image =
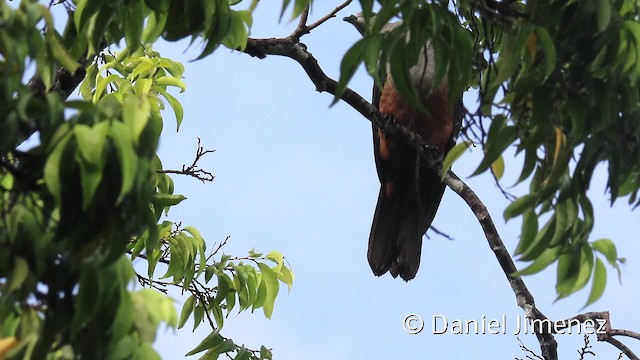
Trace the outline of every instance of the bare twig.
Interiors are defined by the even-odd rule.
[[[439,235],[443,237],[448,240],[454,240],[453,237],[452,237],[446,233],[442,231],[441,231],[432,225],[429,229]]]
[[[207,258],[206,260],[208,261],[209,260],[218,253],[221,248],[225,246],[227,242],[230,238],[230,236],[227,236],[224,240],[220,242],[212,252]],[[215,247],[215,244],[214,245]]]
[[[591,354],[589,355],[595,356],[596,354],[591,350],[589,350],[593,347],[590,345],[589,335],[585,334],[583,340],[584,340],[584,344],[582,348],[578,350],[577,350],[580,356],[580,360],[584,360],[586,354]]]
[[[536,359],[540,360],[544,360],[543,358],[538,355],[533,351],[524,345],[524,344],[519,337],[516,337],[519,343],[520,350],[530,355],[526,355],[526,358],[532,360]]]
[[[311,31],[330,19],[335,17],[337,13],[343,9],[350,4],[353,0],[347,0],[332,11],[326,15],[310,25],[307,25],[307,23],[309,12],[309,5],[304,9],[301,15],[300,20],[297,27],[294,31],[290,36],[291,39],[297,42],[303,35],[307,34]]]
[[[201,145],[201,140],[202,139],[198,138],[198,142],[196,154],[195,158],[192,164],[188,166],[183,165],[181,170],[158,170],[158,173],[168,173],[181,175],[185,175],[193,177],[199,180],[203,183],[207,181],[210,182],[214,180],[215,176],[211,173],[202,169],[197,166],[198,161],[206,154],[215,152],[215,150],[205,150]]]

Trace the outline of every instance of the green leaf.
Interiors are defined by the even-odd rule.
[[[287,285],[289,291],[291,290],[294,280],[294,276],[290,269],[285,266],[282,266],[280,273],[278,275],[278,279]]]
[[[47,187],[58,204],[61,204],[62,200],[62,190],[61,167],[65,152],[70,139],[72,138],[72,133],[67,131],[62,137],[53,147],[51,152],[46,161],[44,169],[44,179]]]
[[[53,56],[57,63],[72,74],[75,74],[78,69],[80,65],[76,60],[72,58],[62,45],[59,40],[57,33],[53,29],[53,24],[51,24],[51,28],[47,32],[47,45],[50,49]]]
[[[269,252],[265,257],[267,259],[272,261],[276,263],[277,265],[274,269],[275,273],[279,273],[280,269],[283,266],[284,262],[284,256],[279,252],[274,250],[274,251]]]
[[[73,129],[77,145],[77,152],[79,156],[79,163],[81,174],[81,179],[83,202],[83,209],[86,210],[91,202],[102,178],[104,165],[104,149],[109,126],[107,122],[101,122],[91,127],[86,125],[78,124]]]
[[[230,26],[229,31],[223,40],[223,44],[230,49],[240,49],[241,51],[245,49],[247,44],[249,34],[248,29],[252,21],[251,13],[247,11],[231,11],[229,18],[230,20]]]
[[[192,295],[187,298],[182,308],[178,323],[178,329],[181,329],[185,324],[190,315],[192,314],[195,306],[196,300],[195,296],[193,295]]]
[[[159,93],[168,101],[174,112],[176,119],[177,126],[176,130],[178,130],[182,122],[184,114],[184,110],[180,102],[166,91],[160,87],[154,85],[153,89]]]
[[[28,276],[30,271],[29,266],[27,262],[24,258],[20,256],[15,256],[14,261],[13,268],[8,277],[6,283],[3,287],[3,294],[6,288],[7,293],[17,289],[21,288]]]
[[[521,230],[520,240],[514,253],[514,255],[519,255],[523,253],[533,242],[538,232],[538,217],[535,211],[530,209],[523,213],[523,220]]]
[[[541,271],[547,267],[556,260],[557,260],[561,250],[562,246],[558,246],[549,248],[544,251],[538,256],[536,260],[525,268],[511,275],[516,276],[531,275],[537,273]]]
[[[261,272],[262,277],[261,288],[263,284],[265,285],[266,295],[263,306],[263,310],[265,317],[270,319],[272,315],[275,302],[279,289],[279,284],[277,278],[277,274],[270,268],[266,264],[258,263],[258,266]]]
[[[91,101],[93,96],[92,92],[95,88],[96,84],[96,76],[98,72],[97,64],[92,64],[88,66],[85,78],[84,79],[80,86],[80,92],[84,101]]]
[[[455,161],[460,158],[465,151],[472,145],[470,141],[464,141],[457,144],[449,151],[442,164],[441,180],[443,180]]]
[[[537,234],[536,236],[529,246],[525,249],[523,249],[522,254],[519,260],[524,261],[528,261],[535,260],[548,246],[553,238],[555,230],[555,218],[551,218],[543,227]]]
[[[215,347],[211,347],[207,352],[206,355],[218,357],[219,354],[227,353],[233,351],[237,349],[237,347],[233,342],[231,339],[226,339]]]
[[[516,44],[516,37],[508,32],[505,32],[502,37],[501,51],[500,52],[504,56],[500,56],[497,62],[498,74],[494,81],[496,84],[500,84],[512,77],[518,67],[519,63],[518,54],[515,50]]]
[[[593,270],[593,263],[594,257],[592,249],[585,245],[576,251],[560,256],[558,264],[556,289],[558,296],[556,300],[566,297],[581,289],[586,285]]]
[[[206,267],[205,268],[206,260],[206,243],[205,241],[197,229],[191,226],[188,226],[183,229],[194,237],[194,242],[196,245],[196,249],[199,254],[199,263],[197,277],[205,271]]]
[[[230,291],[233,290],[233,283],[227,274],[223,273],[217,273],[218,282],[216,294],[214,300],[215,303],[219,303],[226,298]]]
[[[208,349],[214,349],[220,346],[225,340],[219,334],[219,330],[215,330],[206,337],[192,350],[184,355],[187,356],[193,355]]]
[[[608,262],[612,266],[616,266],[618,257],[616,247],[613,241],[609,239],[600,239],[590,244],[595,251],[600,253],[605,256]]]
[[[495,177],[498,181],[501,179],[504,174],[505,166],[504,159],[502,155],[500,155],[491,165],[491,170]]]
[[[216,325],[218,329],[222,329],[224,325],[224,317],[222,309],[219,303],[212,303],[210,304],[209,305],[209,310],[210,312],[213,316],[216,323]]]
[[[243,346],[238,349],[236,356],[235,355],[234,360],[250,360],[252,355],[250,351]]]
[[[194,310],[194,317],[193,315],[194,321],[193,331],[195,331],[202,322],[204,318],[205,314],[205,312],[204,307],[200,304],[196,305],[196,306]]]
[[[124,16],[123,22],[125,39],[130,53],[133,53],[141,46],[145,15],[145,6],[142,0],[132,0],[134,1],[129,1],[126,7],[126,11],[123,12]]]
[[[529,194],[521,197],[513,201],[504,211],[503,216],[505,221],[513,218],[520,215],[526,211],[535,207],[537,198],[536,194]]]
[[[154,80],[154,82],[156,86],[163,86],[161,87],[171,86],[178,87],[181,91],[179,92],[184,92],[186,89],[186,84],[181,80],[172,76],[163,76],[158,78]]]
[[[488,169],[498,158],[504,152],[506,148],[514,142],[516,137],[516,130],[514,126],[508,126],[505,116],[495,116],[489,129],[487,142],[485,150],[485,155],[478,167],[471,176],[475,176],[482,173]]]
[[[156,206],[164,207],[177,205],[181,202],[187,198],[182,195],[167,194],[159,193],[155,193],[152,197],[152,203]]]
[[[130,192],[133,186],[137,172],[138,158],[133,146],[133,141],[128,127],[124,123],[117,121],[111,122],[111,127],[109,133],[110,137],[114,143],[120,162],[120,168],[122,179],[120,193],[118,199],[118,203]]]
[[[611,4],[610,0],[597,0],[597,9],[595,12],[597,20],[598,32],[602,32],[609,26],[611,19]]]
[[[542,48],[543,52],[544,67],[545,81],[549,76],[555,69],[556,59],[557,55],[555,46],[548,32],[545,28],[541,27],[536,27],[536,34],[538,38],[539,43]]]
[[[396,42],[391,50],[390,57],[390,61],[389,65],[391,74],[395,87],[402,95],[407,102],[423,113],[428,113],[428,111],[416,93],[417,89],[412,88],[412,83],[409,77],[409,68],[406,62],[406,58],[405,54],[407,50],[402,42]]]
[[[264,346],[261,346],[260,351],[260,359],[267,360],[271,360],[273,356],[273,355],[270,349],[268,349]]]
[[[150,114],[150,106],[149,102],[136,96],[133,94],[127,94],[124,99],[122,116],[124,121],[129,127],[133,136],[134,143],[137,143],[149,120]]]
[[[341,61],[340,70],[340,78],[336,88],[335,96],[331,105],[337,103],[345,89],[349,81],[350,81],[361,62],[368,46],[368,42],[367,38],[359,40],[346,52]]]
[[[592,286],[590,294],[586,303],[583,307],[583,309],[597,301],[602,295],[606,287],[607,279],[607,272],[605,267],[602,261],[598,257],[596,260],[595,268],[593,276]]]

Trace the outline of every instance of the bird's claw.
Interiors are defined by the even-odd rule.
[[[395,117],[391,114],[383,114],[384,119],[385,121],[385,125],[384,129],[383,129],[385,133],[388,133],[390,129],[394,129],[396,124],[396,122]]]
[[[444,161],[444,154],[436,147],[432,145],[424,143],[422,146],[423,149],[431,153],[433,161],[430,165],[430,167],[433,166],[441,166],[443,161]]]

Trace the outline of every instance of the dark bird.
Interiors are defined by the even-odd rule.
[[[422,238],[433,221],[443,195],[445,187],[435,169],[428,166],[417,158],[417,150],[410,145],[386,136],[385,132],[373,125],[374,156],[378,175],[381,184],[369,239],[368,250],[368,261],[374,274],[379,277],[389,271],[394,278],[399,276],[406,281],[413,279],[416,275],[420,262]],[[455,143],[461,120],[461,101],[456,105],[456,109],[449,104],[446,78],[434,89],[434,53],[430,42],[426,42],[417,62],[409,70],[411,84],[428,111],[422,112],[412,106],[399,92],[391,75],[387,75],[381,90],[374,84],[373,103],[383,115],[388,116],[398,123],[405,126],[419,135],[430,145],[439,151],[443,159]],[[343,18],[355,26],[361,34],[365,33],[365,21],[362,13]],[[383,32],[392,30],[401,23],[397,22],[383,26]]]

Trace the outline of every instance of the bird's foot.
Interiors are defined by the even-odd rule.
[[[396,121],[395,117],[391,114],[383,114],[383,115],[385,122],[385,126],[383,130],[386,134],[395,129],[396,125]]]
[[[442,163],[444,159],[444,154],[436,147],[432,145],[425,143],[424,143],[420,146],[431,155],[430,158],[431,160],[432,158],[432,162],[430,162],[429,167],[438,167],[442,166]]]

